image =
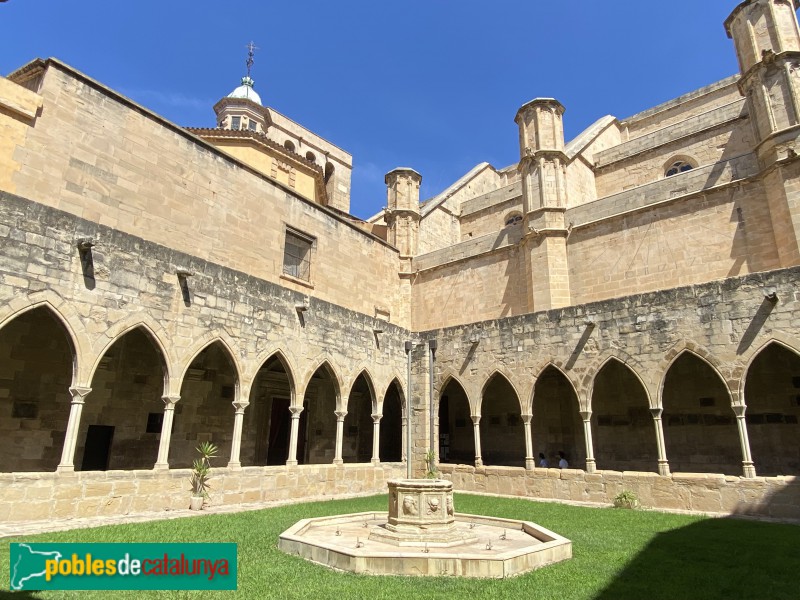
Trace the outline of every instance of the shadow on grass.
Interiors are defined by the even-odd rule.
[[[652,540],[594,600],[705,598],[746,598],[795,599],[800,597],[795,576],[800,570],[800,525],[789,526],[730,517],[705,520],[680,528],[657,534]],[[769,500],[778,503],[785,501],[780,493]],[[794,492],[787,489],[786,495]]]

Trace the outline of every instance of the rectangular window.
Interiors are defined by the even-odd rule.
[[[285,240],[285,246],[283,264],[283,273],[290,276],[310,282],[310,266],[311,252],[315,239],[296,231],[287,229]]]
[[[251,118],[248,122],[248,126],[249,130],[254,131],[258,130],[257,129],[257,122],[252,119]]]
[[[239,130],[241,125],[241,117],[237,116],[233,116],[235,117],[232,117],[232,129],[235,130]]]

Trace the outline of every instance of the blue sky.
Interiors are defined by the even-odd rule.
[[[678,4],[641,0],[498,0],[494,2],[462,0],[252,2],[192,0],[120,2],[11,0],[0,4],[0,73],[5,75],[34,58],[54,56],[182,126],[214,126],[213,104],[234,88],[245,71],[246,45],[252,39],[259,48],[252,74],[264,102],[353,154],[352,212],[361,217],[371,216],[385,204],[384,174],[396,166],[411,166],[423,175],[422,198],[437,194],[479,162],[486,161],[500,168],[518,160],[517,128],[512,119],[520,105],[535,97],[555,97],[566,106],[565,127],[567,140],[607,113],[622,118],[738,72],[733,44],[725,35],[723,21],[740,0],[692,0]]]

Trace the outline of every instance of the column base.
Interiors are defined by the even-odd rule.
[[[332,463],[332,464],[337,465],[343,465],[343,459],[334,459]]]
[[[298,465],[298,461],[296,460],[287,460],[286,462],[286,466],[289,467],[297,466]]]
[[[592,473],[596,472],[596,463],[594,459],[593,458],[591,459],[587,459],[586,462],[586,472],[588,473]]]
[[[658,461],[658,474],[662,476],[670,476],[671,474],[668,462],[666,461]]]
[[[155,464],[153,468],[155,470],[169,470],[169,464],[167,463],[155,463]]]
[[[757,476],[755,468],[753,462],[743,462],[743,476],[746,478],[754,478]]]
[[[229,469],[236,470],[241,470],[242,467],[241,462],[237,461],[235,462],[229,462],[227,466]]]
[[[525,469],[528,470],[534,470],[535,466],[536,466],[534,458],[530,458],[526,457],[525,462]]]
[[[371,462],[372,465],[376,466],[380,465],[380,459],[372,459]]]
[[[475,461],[475,467],[478,468],[483,467],[483,463],[481,458],[476,458]]]
[[[56,471],[56,473],[63,474],[70,474],[75,472],[75,470],[74,465],[58,465]]]

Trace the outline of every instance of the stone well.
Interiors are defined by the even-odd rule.
[[[422,575],[447,575],[492,578],[502,578],[521,574],[543,566],[571,558],[571,541],[532,522],[455,513],[451,482],[444,480],[394,480],[389,482],[389,511],[350,514],[302,520],[280,535],[278,546],[281,550],[335,569],[365,574]]]

